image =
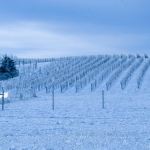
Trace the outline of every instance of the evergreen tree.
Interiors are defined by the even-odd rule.
[[[5,55],[2,60],[2,63],[0,69],[0,79],[2,77],[4,79],[12,78],[18,76],[19,74],[18,70],[16,68],[14,60],[10,58],[6,55]]]

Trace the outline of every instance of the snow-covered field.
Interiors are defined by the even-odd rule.
[[[131,67],[126,69],[117,79],[113,85],[109,90],[106,90],[106,82],[109,76],[93,91],[91,93],[91,85],[87,84],[81,91],[75,93],[75,88],[74,86],[63,93],[60,92],[60,88],[54,91],[54,95],[55,107],[52,111],[52,92],[46,93],[44,89],[38,92],[36,98],[26,99],[5,104],[5,110],[0,112],[0,150],[149,150],[150,148],[150,75],[150,66],[145,75],[140,89],[137,88],[137,79],[142,67],[147,60],[145,58],[141,65],[140,65],[131,77],[125,89],[122,90],[120,84],[121,79],[123,78]],[[104,92],[104,109],[102,109],[102,89]]]

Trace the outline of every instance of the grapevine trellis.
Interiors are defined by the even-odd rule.
[[[141,65],[144,60],[144,58],[139,55],[136,57],[132,55],[127,56],[125,55],[117,56],[119,55],[99,55],[95,56],[94,55],[90,56],[67,57],[55,58],[47,59],[19,59],[15,60],[20,73],[19,77],[8,79],[10,80],[2,81],[0,83],[0,90],[2,86],[5,91],[9,93],[8,101],[18,100],[25,99],[37,96],[38,91],[44,90],[48,93],[58,89],[61,93],[65,92],[71,88],[74,88],[74,92],[78,92],[84,88],[85,86],[90,85],[91,91],[94,91],[104,80],[108,78],[106,82],[106,89],[109,90],[110,88],[118,78],[121,73],[130,67],[127,73],[121,81],[121,86],[123,90],[126,87],[129,79],[135,70]],[[145,73],[148,68],[150,64],[150,61],[147,55],[144,55],[147,61],[142,68],[139,77],[137,81],[137,86],[140,87],[142,81]],[[48,62],[42,67],[37,67],[40,62]],[[21,66],[23,67],[19,67],[19,63],[24,65]]]
[[[134,57],[129,60],[129,61],[122,65],[114,72],[106,83],[106,88],[107,90],[111,87],[114,82],[122,72],[126,70],[135,60],[135,57]],[[125,57],[124,60],[127,60],[127,57]]]
[[[141,84],[141,83],[145,73],[146,73],[147,70],[150,65],[150,60],[148,60],[141,70],[139,77],[137,80],[137,85],[139,89]]]
[[[112,61],[110,67],[108,64],[106,68],[105,66],[105,69],[100,75],[96,80],[95,78],[95,81],[91,83],[91,91],[93,91],[106,77],[113,71],[119,67],[121,66],[119,65],[122,65],[127,59],[127,57],[122,57],[120,58],[122,59],[117,62],[114,61],[113,63]]]
[[[121,80],[120,85],[121,83],[121,87],[123,90],[126,86],[129,79],[136,69],[140,66],[143,61],[143,58],[139,58],[139,60],[134,64],[133,65],[128,72],[125,77]]]

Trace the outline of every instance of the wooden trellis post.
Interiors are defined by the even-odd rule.
[[[54,89],[52,92],[52,108],[54,111]]]
[[[37,61],[36,59],[35,68],[36,70],[37,68]]]
[[[2,95],[2,106],[2,110],[4,110],[4,91],[2,86],[2,94],[1,93],[0,95]]]

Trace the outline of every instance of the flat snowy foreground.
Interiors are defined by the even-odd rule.
[[[5,110],[0,112],[0,149],[3,150],[75,150],[73,149],[80,150],[150,150],[150,73],[150,69],[148,69],[143,81],[141,89],[137,89],[136,83],[139,72],[135,72],[126,89],[122,90],[119,82],[122,77],[121,75],[118,80],[110,90],[106,92],[105,87],[105,82],[92,92],[90,90],[90,85],[86,86],[84,89],[77,93],[75,92],[75,88],[70,89],[64,93],[60,93],[60,90],[55,91],[55,109],[52,111],[52,93],[46,94],[44,90],[37,94],[37,98],[17,101],[5,104]],[[105,92],[105,109],[102,109],[102,88]]]

